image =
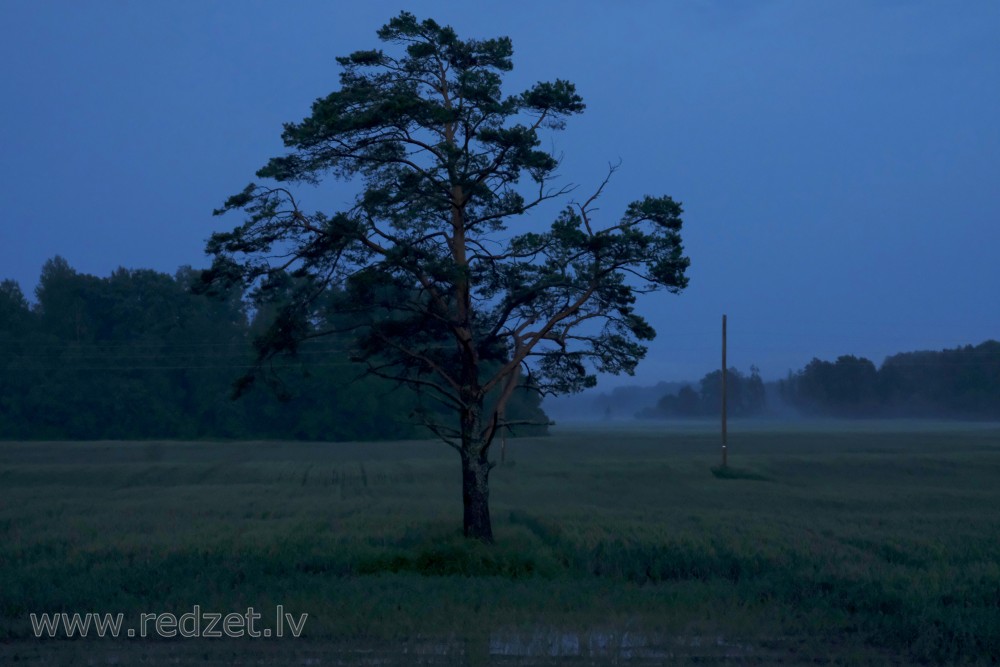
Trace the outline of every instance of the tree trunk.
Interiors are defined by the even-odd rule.
[[[474,346],[464,346],[462,352],[464,356],[462,372],[463,388],[462,401],[464,405],[460,419],[461,439],[460,452],[462,464],[463,526],[464,537],[481,540],[486,543],[494,542],[489,508],[489,473],[492,466],[488,459],[488,448],[493,436],[487,436],[482,427],[482,419],[484,398],[480,390],[478,374],[478,361]]]
[[[462,465],[463,501],[464,512],[463,523],[464,535],[469,538],[477,539],[489,543],[493,542],[492,526],[489,508],[489,492],[488,479],[491,466],[484,451],[476,452],[463,450],[461,451]]]

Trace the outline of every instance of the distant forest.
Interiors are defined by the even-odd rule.
[[[294,357],[278,357],[265,365],[266,374],[238,400],[232,400],[234,383],[253,368],[257,357],[253,341],[263,335],[281,304],[246,302],[238,292],[209,296],[197,293],[202,272],[183,266],[174,276],[150,270],[118,269],[105,279],[77,272],[58,256],[44,265],[32,305],[16,282],[7,279],[0,284],[0,439],[191,439],[195,438],[347,440],[398,439],[430,435],[410,416],[419,411],[434,413],[435,406],[423,405],[415,393],[378,378],[362,376],[365,367],[351,362],[348,339],[324,338],[301,346]],[[537,395],[523,390],[512,401],[507,413],[513,418],[545,421]],[[338,319],[336,312],[317,314],[327,326]],[[543,432],[545,427],[522,427],[521,432]]]
[[[677,392],[663,395],[655,406],[640,411],[635,415],[639,418],[665,418],[680,417],[684,418],[714,416],[720,413],[722,394],[722,370],[716,370],[705,375],[700,381],[697,389],[688,384],[681,386]],[[752,365],[750,375],[745,375],[734,367],[727,368],[726,381],[727,413],[734,417],[753,417],[763,415],[767,408],[765,386],[756,367]]]
[[[429,434],[411,417],[418,410],[432,410],[412,392],[377,378],[363,376],[363,367],[351,362],[347,339],[327,338],[303,345],[294,357],[280,357],[266,364],[267,374],[239,400],[231,400],[235,382],[253,368],[257,356],[253,341],[264,334],[280,304],[246,302],[239,293],[209,296],[196,293],[202,272],[183,266],[173,276],[149,270],[118,269],[105,279],[79,273],[58,257],[45,263],[32,305],[14,280],[0,281],[0,439],[114,439],[193,438],[351,440],[425,437]],[[991,341],[944,351],[907,352],[888,357],[879,368],[866,358],[843,356],[832,362],[816,359],[778,383],[776,393],[762,382],[756,367],[747,375],[732,367],[727,373],[728,411],[737,418],[773,414],[778,406],[767,404],[767,395],[806,415],[841,417],[932,417],[1000,420],[1000,342]],[[585,411],[593,416],[624,416],[628,409],[612,401],[618,394],[630,405],[642,404],[633,394],[659,390],[637,416],[647,418],[717,416],[721,400],[721,371],[706,374],[697,385],[663,383],[654,388],[621,388]],[[510,417],[545,421],[538,397],[524,390],[513,400]],[[543,433],[544,427],[522,427],[521,433]],[[567,416],[581,415],[576,403]],[[326,312],[327,324],[339,316]]]
[[[784,400],[805,414],[845,417],[933,417],[983,419],[1000,419],[1000,342],[990,340],[975,346],[969,345],[950,350],[909,352],[889,356],[878,369],[873,362],[863,357],[841,356],[834,362],[813,359],[806,367],[780,382],[780,394]]]
[[[874,417],[918,417],[972,419],[1000,419],[1000,342],[990,340],[975,346],[970,345],[950,350],[907,352],[888,357],[880,368],[864,357],[842,356],[833,362],[814,359],[802,369],[775,383],[763,384],[755,367],[748,377],[732,367],[727,372],[727,398],[729,415],[736,417],[752,417],[778,413],[778,406],[767,404],[768,387],[777,384],[777,399],[801,415],[855,418]],[[635,415],[640,418],[704,417],[718,415],[721,407],[721,371],[713,371],[702,378],[698,385],[685,384],[678,389],[662,395],[656,405],[642,409]]]

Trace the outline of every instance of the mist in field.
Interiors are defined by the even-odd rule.
[[[727,416],[738,419],[798,420],[816,418],[912,418],[1000,420],[1000,343],[992,340],[949,350],[902,352],[888,357],[879,365],[862,357],[842,355],[833,360],[812,359],[804,368],[791,372],[783,379],[764,382],[755,366],[748,375],[735,368],[727,369]],[[711,371],[698,382],[665,382],[648,387],[624,385],[609,391],[596,389],[579,395],[546,399],[542,406],[554,419],[566,421],[612,421],[721,418],[722,400],[721,371]]]

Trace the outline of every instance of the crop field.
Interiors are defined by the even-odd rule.
[[[205,665],[514,664],[995,664],[1000,658],[1000,425],[888,422],[732,423],[729,471],[718,471],[719,437],[711,423],[559,426],[550,437],[508,440],[506,461],[491,474],[495,546],[463,540],[458,455],[439,442],[321,443],[283,442],[0,442],[0,665],[201,664]],[[121,613],[132,628],[143,613],[244,612],[250,606],[262,614],[261,627],[271,629],[278,604],[295,618],[308,613],[300,637],[223,639],[34,637],[31,613]]]

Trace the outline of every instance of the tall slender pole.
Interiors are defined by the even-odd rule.
[[[722,358],[721,381],[721,391],[722,395],[721,412],[722,450],[722,466],[727,467],[727,390],[726,386],[727,376],[727,360],[726,356],[727,352],[727,319],[725,313],[722,317]]]

